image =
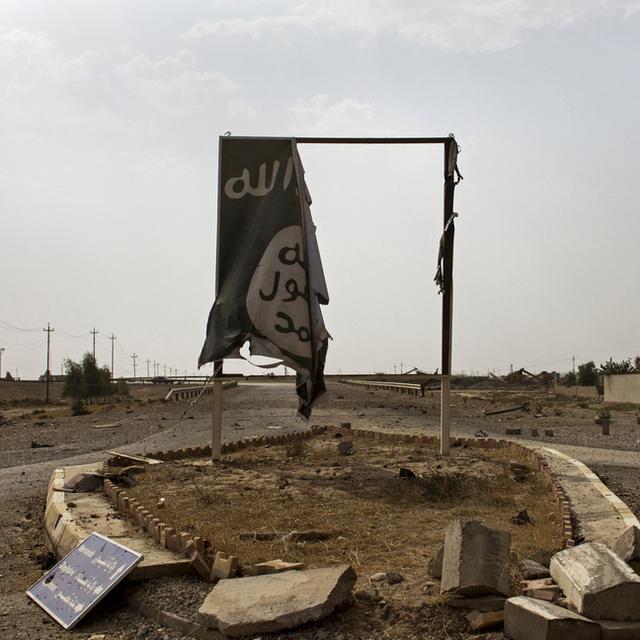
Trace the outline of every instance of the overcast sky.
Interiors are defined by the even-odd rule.
[[[0,5],[0,344],[5,349],[1,365],[26,379],[45,371],[45,324],[52,324],[52,372],[59,372],[64,357],[79,358],[91,345],[90,329],[96,327],[98,361],[110,362],[109,334],[117,335],[115,375],[132,375],[131,353],[138,353],[138,373],[146,373],[146,359],[180,370],[194,371],[213,294],[218,136],[230,130],[236,135],[456,135],[461,146],[460,167],[465,178],[457,189],[453,361],[454,371],[507,371],[510,364],[535,369],[569,370],[572,361],[616,359],[640,353],[640,183],[637,154],[640,143],[640,3],[636,0],[460,0],[168,1],[4,0]],[[360,372],[439,367],[440,300],[433,282],[442,217],[442,152],[440,148],[303,146],[300,150],[314,202],[312,210],[332,301],[324,316],[332,337],[326,370]],[[226,370],[251,371],[248,365],[229,364]]]

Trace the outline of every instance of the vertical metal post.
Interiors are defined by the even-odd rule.
[[[442,306],[442,347],[441,370],[441,408],[440,453],[447,456],[450,451],[450,387],[451,365],[452,331],[453,272],[453,257],[454,227],[452,219],[455,182],[454,181],[454,168],[451,161],[452,145],[456,144],[455,139],[451,138],[444,143],[444,175],[445,179],[444,192],[444,217],[443,221],[444,237],[444,242],[442,272],[443,279]]]
[[[222,440],[221,436],[222,424],[222,399],[223,383],[222,378],[214,378],[213,383],[213,408],[212,431],[212,452],[211,456],[213,462],[221,460],[221,448]]]
[[[211,457],[213,462],[221,460],[222,422],[222,397],[223,383],[222,379],[223,371],[223,360],[213,362],[213,395],[212,418],[212,443],[211,447],[212,451]],[[219,269],[221,238],[220,230],[221,228],[221,202],[220,197],[222,182],[222,138],[220,138],[218,152],[218,187],[216,245],[215,297],[218,297],[220,284]]]

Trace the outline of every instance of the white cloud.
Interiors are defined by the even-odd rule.
[[[345,98],[336,102],[331,102],[328,96],[323,94],[318,94],[307,100],[301,98],[297,99],[295,105],[288,109],[296,116],[296,123],[293,128],[297,134],[328,135],[359,135],[376,136],[393,135],[391,131],[374,129],[374,112],[371,104],[357,101],[351,98]]]
[[[625,10],[624,15],[625,19],[630,17],[638,13],[640,13],[640,2],[633,2],[628,5]]]
[[[194,68],[196,56],[190,50],[181,50],[174,57],[168,56],[160,60],[154,61],[142,54],[135,57],[125,64],[116,67],[119,74],[128,86],[156,109],[175,115],[187,115],[210,107],[220,100],[220,97],[233,92],[237,87],[226,75],[220,72],[199,71]]]
[[[244,118],[251,120],[255,119],[257,112],[256,108],[240,98],[233,98],[228,101],[227,110],[230,116]]]
[[[98,55],[95,51],[89,50],[74,58],[67,57],[58,51],[55,45],[44,32],[31,32],[20,29],[15,29],[4,33],[0,33],[0,68],[4,80],[27,83],[35,79],[51,84],[67,84],[86,80],[94,63],[98,60]]]
[[[44,32],[31,32],[20,29],[0,33],[0,124],[0,132],[15,138],[41,130],[54,120],[59,120],[67,112],[71,101],[67,95],[69,87],[80,85],[89,80],[96,71],[96,64],[99,58],[95,51],[88,50],[75,57],[69,57],[60,52],[53,41]]]
[[[278,16],[260,17],[246,19],[240,19],[200,20],[187,32],[186,37],[191,38],[200,38],[212,36],[221,37],[248,37],[256,39],[260,38],[264,35],[287,31],[292,29],[313,27],[316,22],[316,15],[282,15]]]
[[[381,36],[394,36],[419,47],[428,46],[447,50],[464,51],[492,51],[508,49],[517,45],[535,31],[546,28],[567,28],[598,17],[625,17],[638,10],[638,3],[627,0],[349,0],[316,0],[312,2],[282,2],[283,9],[279,14],[256,17],[209,20],[199,20],[185,35],[190,38],[217,37],[249,37],[253,39],[306,29],[350,32],[362,42]]]

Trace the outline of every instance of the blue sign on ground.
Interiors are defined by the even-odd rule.
[[[71,628],[127,575],[144,556],[97,533],[93,533],[68,554],[39,580],[27,590],[26,594],[66,629]]]

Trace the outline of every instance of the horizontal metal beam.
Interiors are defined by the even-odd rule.
[[[444,144],[452,139],[448,136],[446,137],[434,137],[382,138],[359,138],[337,137],[299,137],[295,138],[296,142],[300,144]]]
[[[444,144],[452,140],[452,136],[440,137],[344,137],[299,137],[291,136],[298,144]],[[221,139],[250,140],[281,140],[286,137],[269,136],[220,136]]]

